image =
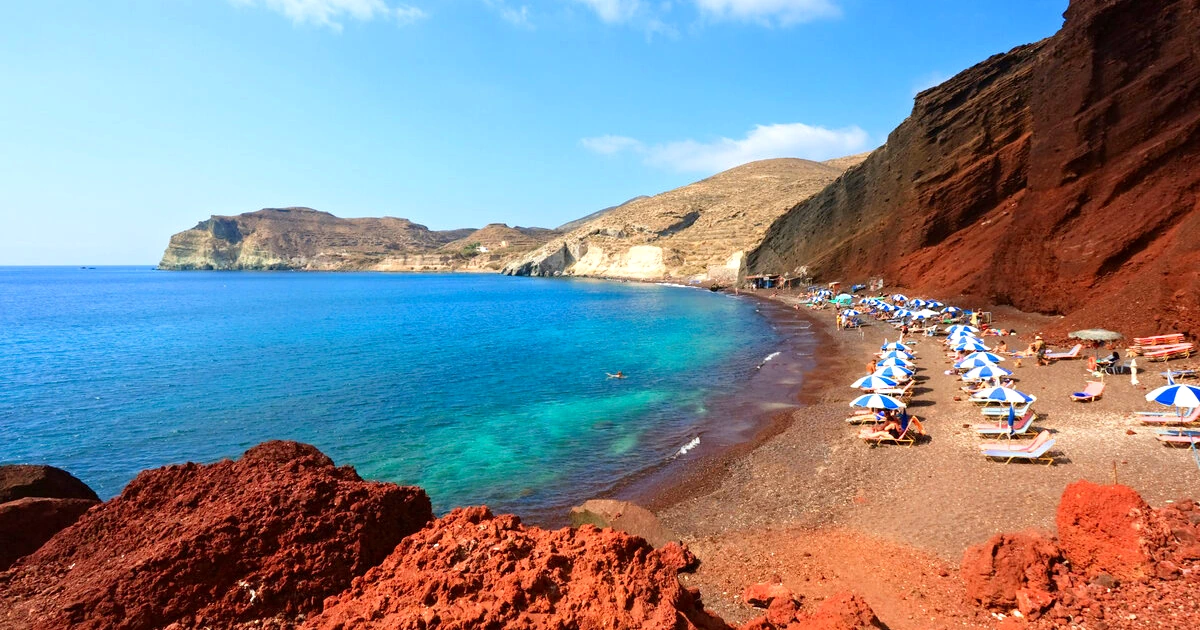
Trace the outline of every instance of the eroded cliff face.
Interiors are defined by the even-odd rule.
[[[216,216],[172,237],[159,267],[174,270],[302,270],[325,271],[355,270],[388,271],[498,270],[508,259],[541,245],[558,233],[538,228],[511,228],[502,224],[493,224],[479,230],[434,231],[408,220],[389,217],[345,219],[307,208],[272,208],[235,216]]]
[[[1200,45],[1200,0],[1076,0],[1068,7],[1063,28],[1053,37],[993,57],[917,97],[912,115],[890,135],[887,144],[822,192],[791,209],[771,226],[761,246],[748,256],[751,270],[782,273],[804,265],[829,281],[880,275],[893,283],[940,295],[968,295],[1029,310],[1067,315],[1060,327],[1108,326],[1135,333],[1169,329],[1200,330]]]
[[[767,160],[746,164],[693,184],[651,197],[641,197],[604,211],[566,234],[505,265],[504,274],[537,276],[568,275],[638,279],[706,278],[710,266],[723,266],[732,254],[758,246],[770,223],[783,212],[822,189],[842,173],[846,165],[859,162],[866,154],[823,163],[797,159]]]

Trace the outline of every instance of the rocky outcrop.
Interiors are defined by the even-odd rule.
[[[944,296],[963,294],[1028,310],[1067,315],[1059,326],[1067,330],[1101,325],[1133,334],[1171,329],[1200,330],[1200,206],[1200,51],[1195,34],[1200,28],[1200,4],[1195,0],[1072,0],[1061,31],[1049,39],[997,55],[918,95],[911,115],[888,138],[887,144],[823,191],[779,217],[747,262],[753,272],[787,272],[804,265],[824,280],[848,280],[877,276],[917,291]]]
[[[835,180],[848,164],[859,162],[864,155],[838,159],[836,165],[797,159],[776,159],[749,163],[684,187],[651,197],[638,198],[606,210],[536,250],[505,265],[504,273],[515,275],[551,276],[566,275],[643,279],[678,279],[707,278],[709,266],[723,266],[733,254],[757,247],[773,219]]]
[[[7,569],[18,559],[34,552],[55,534],[71,525],[99,501],[84,499],[34,498],[28,497],[0,504],[0,571]]]
[[[588,526],[551,531],[523,527],[514,515],[492,515],[485,507],[455,510],[418,533],[405,539],[382,564],[354,582],[352,589],[327,603],[323,613],[304,624],[309,629],[460,628],[634,628],[657,629],[727,628],[727,624],[703,611],[697,592],[684,589],[676,578],[679,571],[691,563],[685,550],[673,544],[656,551],[643,540],[622,533]]]
[[[997,534],[986,542],[966,550],[961,565],[961,575],[965,584],[968,598],[985,607],[1010,609],[1018,604],[1018,598],[1029,598],[1032,593],[1038,597],[1053,590],[1052,569],[1061,559],[1061,555],[1054,541],[1036,532]]]
[[[798,610],[798,602],[790,597],[783,596],[772,598],[766,615],[752,620],[742,626],[740,630],[873,630],[885,628],[866,601],[854,593],[844,591],[835,594],[826,599],[812,612],[806,613]]]
[[[657,548],[679,539],[677,535],[666,528],[652,512],[632,502],[607,499],[593,499],[571,509],[568,516],[570,524],[574,527],[585,525],[591,525],[602,528],[610,528],[643,538],[652,545]]]
[[[35,497],[99,501],[99,498],[91,488],[65,470],[45,465],[1,465],[0,470],[0,504],[28,497]]]
[[[158,267],[171,270],[303,270],[442,271],[462,268],[497,269],[507,259],[541,245],[557,233],[537,228],[512,228],[496,223],[479,230],[434,231],[404,219],[387,217],[345,219],[307,208],[269,208],[235,216],[215,216],[173,236]],[[466,247],[474,242],[490,250],[507,250],[506,256],[490,255]]]
[[[344,591],[352,580],[383,560],[403,537],[420,529],[432,518],[430,501],[421,489],[364,481],[349,467],[340,468],[313,447],[290,442],[268,442],[248,450],[238,461],[170,466],[141,473],[117,497],[92,509],[0,578],[0,628],[161,628],[176,623],[185,628],[222,627],[276,617],[291,619],[319,611],[325,598]]]
[[[1121,581],[1133,581],[1142,579],[1152,574],[1154,570],[1153,551],[1166,545],[1169,533],[1152,518],[1153,512],[1137,492],[1125,486],[1116,485],[1102,486],[1083,480],[1070,484],[1064,491],[1056,516],[1059,544],[1074,570],[1091,578],[1103,572]]]

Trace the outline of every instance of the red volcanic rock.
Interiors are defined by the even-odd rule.
[[[971,547],[964,553],[960,571],[969,598],[986,607],[1002,607],[1009,608],[1018,603],[1018,593],[1025,590],[1027,595],[1036,592],[1045,592],[1052,589],[1051,568],[1061,554],[1053,541],[1036,532],[998,534],[982,544]]]
[[[767,608],[774,599],[783,599],[790,600],[794,599],[793,592],[781,583],[777,583],[759,582],[746,587],[743,593],[743,601],[752,606],[763,608]]]
[[[1200,333],[1200,169],[1200,55],[1195,44],[1200,21],[1196,0],[1071,0],[1061,31],[1047,39],[994,56],[917,96],[912,113],[871,156],[822,191],[774,221],[761,246],[747,257],[751,273],[805,271],[819,278],[852,280],[878,276],[917,292],[947,297],[963,294],[979,302],[1010,303],[1022,309],[1068,315],[1047,333],[1101,326],[1134,335],[1175,329]]]
[[[0,504],[28,497],[36,497],[70,499],[82,499],[98,501],[98,497],[92,489],[66,471],[55,467],[42,465],[2,465],[0,469]]]
[[[797,623],[788,626],[788,630],[864,630],[884,627],[868,604],[861,597],[849,592],[842,592],[828,598],[810,615],[802,616]]]
[[[1069,485],[1064,491],[1056,515],[1059,545],[1075,572],[1090,578],[1100,573],[1107,573],[1122,581],[1139,580],[1153,574],[1152,560],[1154,551],[1166,545],[1166,533],[1151,517],[1151,510],[1142,498],[1131,488],[1119,485],[1100,486],[1084,480]]]
[[[0,504],[0,571],[7,569],[19,558],[34,552],[56,533],[72,524],[84,513],[99,502],[94,500],[39,498],[24,498]]]
[[[677,580],[683,554],[656,550],[641,538],[588,525],[551,531],[522,526],[515,515],[498,515],[480,507],[457,509],[401,542],[382,564],[355,580],[350,590],[326,601],[324,612],[303,624],[307,629],[438,628],[446,630],[488,628],[525,629],[575,628],[722,629],[728,626],[702,609],[697,592],[684,589]]]
[[[313,447],[292,442],[268,442],[250,449],[237,461],[226,460],[209,465],[185,464],[141,472],[117,497],[93,509],[0,577],[0,624],[7,628],[148,629],[178,624],[182,627],[228,627],[237,623],[278,616],[287,618],[319,611],[324,598],[347,589],[352,579],[384,559],[403,537],[419,529],[432,518],[429,499],[421,489],[364,481],[349,467],[336,468],[331,460]]]

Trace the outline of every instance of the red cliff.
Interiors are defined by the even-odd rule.
[[[821,279],[857,279],[879,274],[890,283],[941,296],[964,295],[1033,311],[1068,315],[1061,327],[1113,326],[1131,334],[1168,330],[1200,331],[1200,43],[1200,0],[1074,0],[1066,11],[1064,27],[1051,38],[995,56],[918,95],[913,112],[866,161],[774,222],[762,246],[748,257],[752,271],[791,272],[804,265]]]

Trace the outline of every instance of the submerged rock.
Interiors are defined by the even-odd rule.
[[[268,442],[248,450],[239,460],[203,465],[189,463],[141,472],[116,498],[94,508],[0,578],[0,626],[7,628],[162,628],[177,622],[182,627],[229,627],[237,623],[280,616],[290,618],[319,611],[323,600],[346,589],[352,580],[383,560],[403,537],[422,528],[432,517],[429,499],[422,489],[361,480],[351,467],[339,467],[312,446],[290,442]]]
[[[656,547],[660,547],[672,541],[678,540],[678,536],[664,527],[655,515],[647,509],[627,501],[600,499],[592,499],[570,510],[569,519],[572,526],[577,527],[588,524],[603,528],[607,527],[643,538]]]

